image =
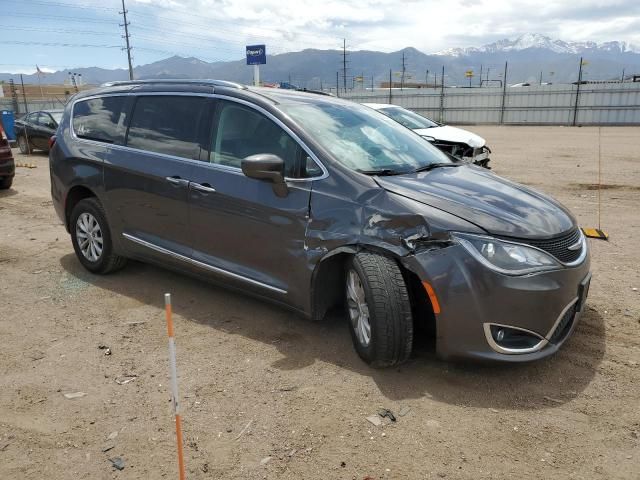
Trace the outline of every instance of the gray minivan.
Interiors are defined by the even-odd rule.
[[[405,361],[411,353],[415,327],[424,326],[434,333],[440,357],[528,362],[554,353],[573,332],[587,296],[590,281],[588,245],[573,216],[561,204],[543,194],[500,177],[478,166],[460,164],[399,123],[366,107],[332,97],[278,89],[254,88],[221,81],[159,80],[115,83],[77,94],[66,108],[50,153],[52,197],[57,212],[69,232],[79,261],[91,272],[103,274],[118,270],[130,257],[209,278],[214,282],[280,303],[315,320],[322,320],[331,309],[343,309],[348,317],[354,345],[362,360],[375,366],[389,366]]]

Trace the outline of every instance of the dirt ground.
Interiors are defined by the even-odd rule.
[[[514,478],[639,479],[640,475],[640,233],[640,128],[602,128],[602,227],[611,234],[611,242],[591,241],[593,278],[587,311],[573,336],[556,356],[533,364],[486,366],[437,361],[426,342],[400,369],[371,370],[354,354],[346,323],[337,319],[317,325],[271,305],[154,267],[133,262],[123,271],[104,277],[87,274],[76,260],[69,237],[52,209],[46,154],[16,155],[17,161],[35,164],[36,168],[18,168],[13,189],[0,193],[0,282],[3,301],[0,310],[0,479],[142,479],[177,478],[174,430],[168,383],[167,343],[162,294],[173,293],[187,473],[189,479],[459,479]],[[597,167],[597,128],[472,127],[489,141],[495,172],[550,193],[566,204],[584,226],[597,226]],[[365,419],[382,408],[406,414],[376,427]],[[119,457],[124,461],[124,470],[115,470],[109,459]],[[68,399],[63,394],[86,392],[84,397]]]

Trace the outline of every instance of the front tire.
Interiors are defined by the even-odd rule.
[[[0,177],[0,190],[2,190],[9,189],[12,185],[13,181],[13,177]]]
[[[99,201],[95,198],[86,198],[77,203],[73,208],[70,219],[70,228],[72,241],[75,252],[79,260],[85,268],[93,273],[106,274],[122,268],[126,262],[125,258],[114,253],[110,229],[103,209]]]
[[[20,135],[17,139],[18,146],[21,153],[24,154],[30,154],[32,149],[31,148],[27,139],[24,135]]]
[[[412,312],[408,292],[401,270],[394,260],[385,256],[366,252],[362,252],[355,255],[346,267],[346,296],[351,335],[357,353],[365,362],[375,367],[388,367],[402,363],[408,359],[411,353],[413,338],[413,325]]]

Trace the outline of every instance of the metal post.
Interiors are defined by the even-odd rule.
[[[260,65],[256,64],[254,66],[254,86],[259,86],[260,84],[260,77],[259,66]]]
[[[389,75],[389,102],[387,103],[391,104],[392,102],[392,71],[390,68]]]
[[[337,70],[336,75],[336,96],[340,97],[339,96],[339,73]]]
[[[575,101],[574,107],[573,118],[572,126],[576,125],[577,118],[577,114],[579,102],[580,88],[582,79],[582,75],[583,57],[581,57],[580,60],[579,70]]]
[[[504,75],[502,84],[503,90],[501,107],[500,120],[500,124],[503,124],[504,120],[504,116],[506,100],[506,96],[507,76],[507,72],[508,62],[505,62],[505,64]]]
[[[439,120],[442,124],[444,121],[444,73],[445,69],[444,64],[442,68],[441,85],[440,106],[440,115]]]

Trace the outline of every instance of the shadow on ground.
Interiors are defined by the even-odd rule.
[[[573,336],[555,356],[535,363],[489,365],[469,363],[448,363],[437,360],[428,341],[419,338],[409,362],[397,368],[382,370],[372,369],[362,362],[353,349],[346,321],[337,316],[317,324],[274,305],[179,274],[137,262],[129,262],[125,270],[106,276],[96,276],[85,271],[72,253],[61,258],[61,264],[71,277],[163,310],[163,294],[169,290],[172,294],[174,312],[184,318],[230,334],[242,336],[277,348],[283,357],[271,365],[281,371],[300,369],[319,361],[330,363],[364,376],[371,377],[385,396],[394,401],[425,397],[450,404],[488,408],[531,409],[555,407],[574,398],[587,387],[594,376],[605,350],[604,320],[597,312],[587,307]]]

